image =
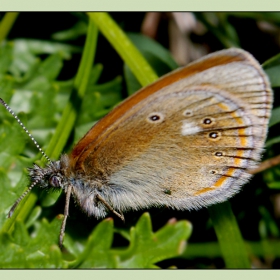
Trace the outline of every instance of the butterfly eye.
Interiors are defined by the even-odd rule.
[[[60,180],[60,178],[59,177],[54,175],[55,176],[51,176],[49,179],[49,184],[53,187],[61,187]]]

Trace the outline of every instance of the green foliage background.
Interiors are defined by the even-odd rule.
[[[64,196],[57,192],[46,192],[37,188],[21,203],[11,219],[6,219],[9,208],[28,186],[27,167],[31,167],[33,162],[44,165],[44,160],[13,117],[3,107],[0,111],[0,229],[0,268],[145,268],[168,267],[191,268],[226,267],[244,268],[254,266],[256,261],[270,267],[278,267],[279,245],[279,222],[275,203],[271,202],[270,197],[278,197],[279,183],[279,172],[277,167],[266,171],[251,182],[250,187],[246,186],[244,192],[232,199],[233,211],[228,203],[195,213],[185,213],[162,209],[151,209],[150,213],[136,212],[126,214],[126,224],[111,218],[100,221],[87,217],[71,203],[63,251],[58,248],[58,238],[63,212]],[[25,37],[23,30],[26,26],[20,20],[28,15],[31,23],[39,19],[31,14],[9,14],[2,14],[0,29],[0,95],[16,113],[50,158],[57,159],[62,152],[68,152],[96,121],[105,115],[126,96],[154,80],[159,76],[178,67],[168,50],[159,43],[140,34],[139,30],[144,14],[119,13],[110,15],[120,24],[118,25],[106,14],[59,14],[66,19],[61,30],[47,25],[42,26],[43,33]],[[244,47],[236,29],[240,20],[249,24],[259,21],[266,21],[279,27],[280,13],[241,13],[195,13],[196,17],[207,29],[209,48],[218,49],[234,46]],[[265,158],[277,155],[279,138],[277,127],[279,120],[278,99],[276,95],[269,136]],[[267,49],[264,67],[274,87],[279,87],[279,61],[277,47]]]

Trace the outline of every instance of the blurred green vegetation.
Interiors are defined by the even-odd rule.
[[[145,64],[140,55],[127,53],[128,58],[123,58],[121,52],[114,43],[108,43],[105,31],[96,23],[101,31],[97,38],[89,28],[89,16],[82,13],[38,13],[2,14],[0,28],[0,95],[16,113],[43,149],[47,151],[56,149],[54,154],[46,153],[54,160],[61,152],[70,152],[74,144],[88,131],[91,126],[123,99],[134,92],[150,79],[160,76],[178,67],[168,48],[170,44],[167,25],[173,20],[171,14],[161,14],[157,34],[153,40],[141,34],[141,25],[145,17],[145,13],[114,13],[110,14],[155,72],[140,73],[142,78],[136,75],[132,67]],[[222,268],[226,266],[208,211],[204,209],[196,212],[182,212],[165,209],[150,209],[149,214],[142,211],[126,213],[126,223],[108,218],[100,222],[91,217],[86,217],[72,202],[66,229],[65,248],[61,252],[58,246],[58,238],[63,211],[65,196],[55,192],[47,192],[37,188],[22,203],[12,219],[7,219],[7,214],[11,206],[28,185],[27,169],[34,161],[42,166],[41,156],[35,146],[10,114],[3,107],[0,111],[0,226],[1,268],[153,268],[157,267],[200,268]],[[280,78],[279,58],[280,13],[194,13],[195,20],[203,26],[202,32],[191,31],[184,34],[194,49],[198,44],[208,52],[234,46],[243,48],[253,54],[263,65],[275,90],[275,101],[264,159],[279,155],[279,99],[277,95]],[[277,166],[256,175],[243,191],[230,200],[235,218],[245,242],[246,251],[252,267],[279,268],[279,221],[280,213],[279,206],[280,170]],[[70,121],[62,122],[70,96],[79,94],[83,91],[80,107],[75,108],[69,107],[68,113],[72,116]],[[85,38],[90,36],[97,39],[86,47]],[[54,141],[56,136],[64,138],[62,142]],[[87,48],[91,49],[92,57],[88,59]],[[81,57],[87,57],[88,62],[81,63]],[[36,23],[42,30],[31,28]]]

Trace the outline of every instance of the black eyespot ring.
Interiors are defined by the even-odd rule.
[[[153,115],[149,117],[151,119],[149,120],[156,121],[160,119],[160,116],[157,115]]]
[[[204,122],[202,123],[207,125],[212,124],[212,120],[210,118],[206,118],[202,121]]]
[[[218,140],[216,139],[220,138],[220,136],[221,136],[219,132],[211,132],[210,134],[209,132],[209,137],[213,140]]]
[[[159,123],[163,121],[164,119],[164,115],[162,113],[158,112],[154,112],[148,115],[150,116],[147,117],[147,121],[151,123]]]
[[[215,156],[219,157],[223,156],[223,153],[221,152],[217,152],[216,151]]]

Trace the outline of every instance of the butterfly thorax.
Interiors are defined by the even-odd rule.
[[[79,205],[83,212],[87,213],[90,217],[91,214],[97,218],[101,218],[106,216],[108,210],[100,201],[96,199],[96,195],[104,196],[104,183],[97,179],[89,178],[84,174],[80,174],[76,172],[71,168],[70,159],[68,155],[62,155],[59,161],[54,161],[49,164],[44,168],[39,167],[38,165],[34,164],[34,167],[29,169],[29,173],[32,185],[34,183],[38,186],[42,188],[49,189],[54,189],[59,188],[63,190],[66,194],[69,186],[73,187],[71,193],[73,196],[77,205]],[[107,193],[106,197],[109,195]]]

